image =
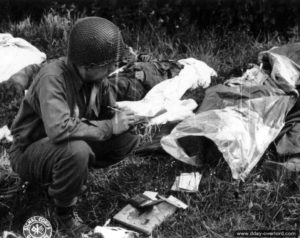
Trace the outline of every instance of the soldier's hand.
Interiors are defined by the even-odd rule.
[[[135,118],[134,114],[131,110],[127,109],[124,109],[121,111],[116,112],[115,116],[111,119],[113,130],[113,134],[117,135],[122,133],[126,131],[130,128],[130,125],[134,124],[135,120]]]

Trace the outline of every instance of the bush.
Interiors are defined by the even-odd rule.
[[[200,29],[206,29],[214,26],[219,31],[241,27],[249,31],[255,36],[264,37],[266,33],[273,33],[283,35],[288,39],[298,34],[298,24],[300,17],[298,13],[300,9],[300,2],[296,0],[263,0],[168,0],[147,0],[143,1],[135,0],[61,0],[54,1],[41,0],[2,0],[2,7],[0,11],[3,21],[9,20],[13,22],[22,20],[27,17],[30,16],[33,21],[40,21],[45,13],[52,11],[59,15],[69,15],[73,18],[85,15],[95,15],[104,17],[114,21],[119,25],[125,27],[141,29],[145,26],[150,25],[164,27],[169,34],[173,34],[180,28],[189,28],[190,24],[194,24]]]

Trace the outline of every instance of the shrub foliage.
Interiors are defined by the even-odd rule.
[[[105,17],[114,21],[120,25],[126,25],[132,27],[142,27],[146,25],[150,22],[155,25],[161,25],[167,28],[170,34],[180,27],[189,27],[190,24],[195,24],[200,28],[207,28],[213,26],[218,26],[220,31],[224,29],[235,27],[245,27],[255,35],[261,35],[267,32],[283,34],[287,37],[298,32],[298,24],[300,17],[298,13],[300,9],[300,2],[296,0],[195,0],[123,0],[58,0],[54,1],[44,0],[2,0],[0,14],[3,20],[19,21],[30,15],[31,19],[38,21],[43,18],[43,14],[51,9],[60,14],[70,14],[77,17],[82,14],[87,15],[96,15]]]

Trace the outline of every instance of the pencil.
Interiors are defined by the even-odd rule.
[[[121,112],[121,110],[117,108],[109,106],[106,107],[109,108],[114,111],[119,112]]]

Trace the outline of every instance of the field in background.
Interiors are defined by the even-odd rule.
[[[277,181],[266,181],[264,177],[262,162],[275,156],[267,151],[261,162],[253,171],[244,183],[234,181],[226,164],[222,161],[214,168],[206,168],[200,171],[204,174],[197,194],[171,193],[188,204],[189,208],[184,211],[180,210],[154,231],[153,237],[191,238],[200,237],[233,237],[233,231],[249,229],[262,230],[294,230],[300,228],[300,200],[299,187],[288,178],[284,176],[278,176]],[[213,80],[212,84],[217,84],[230,77],[241,75],[250,63],[257,63],[257,56],[258,52],[287,43],[278,35],[266,34],[262,40],[250,33],[247,28],[225,29],[221,32],[213,27],[206,30],[198,30],[197,25],[191,25],[187,28],[180,28],[171,35],[166,33],[166,29],[155,24],[148,22],[142,31],[124,27],[123,31],[125,42],[139,52],[149,53],[160,59],[178,59],[192,57],[202,60],[218,72],[219,77]],[[92,170],[89,177],[90,190],[82,197],[78,207],[80,216],[91,226],[101,225],[119,211],[126,203],[127,199],[146,190],[158,191],[161,195],[168,195],[176,176],[183,172],[197,171],[197,169],[183,164],[166,155],[150,154],[146,156],[132,156],[119,164],[106,169]],[[16,37],[22,37],[46,53],[49,59],[65,55],[68,32],[75,19],[68,15],[60,16],[51,12],[44,15],[40,23],[34,22],[29,18],[17,23],[8,22],[0,26],[0,32],[9,32]],[[4,204],[10,209],[9,214],[0,217],[0,231],[7,230],[21,231],[26,219],[33,215],[43,215],[51,220],[52,205],[44,191],[33,186],[27,189],[27,193],[21,194],[8,200],[0,200]],[[200,102],[204,91],[199,89],[189,93]],[[2,153],[0,160],[1,167],[8,154]],[[289,42],[298,41],[296,34]]]

